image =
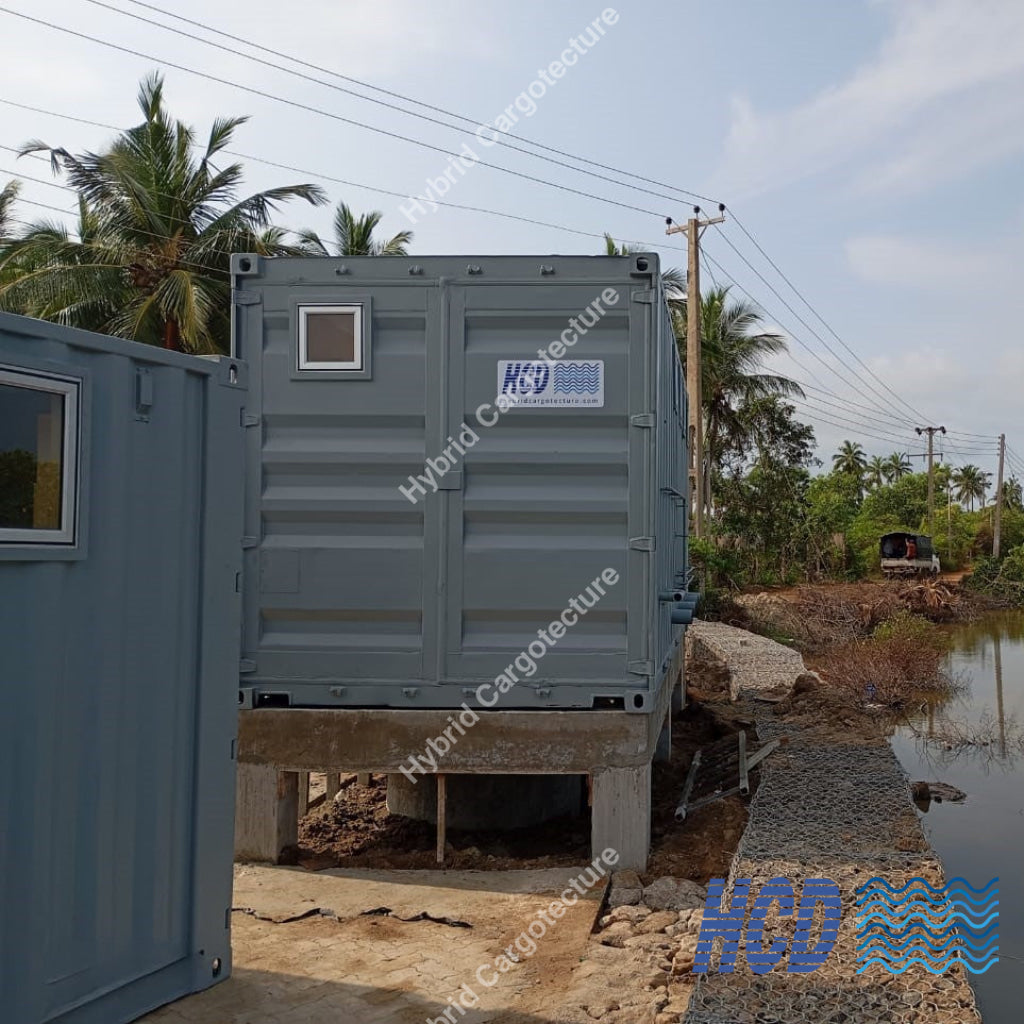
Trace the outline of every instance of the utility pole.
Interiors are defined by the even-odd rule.
[[[944,426],[915,427],[918,435],[928,434],[928,450],[927,454],[928,464],[928,529],[930,538],[934,536],[934,448],[933,441],[935,433],[939,432],[944,435],[947,431]]]
[[[725,204],[719,204],[719,217],[702,219],[700,206],[693,207],[694,216],[684,225],[676,225],[671,218],[667,219],[666,235],[681,233],[687,235],[688,247],[687,293],[687,365],[686,369],[688,404],[688,448],[691,503],[691,528],[695,537],[703,536],[704,501],[705,497],[703,420],[700,267],[700,236],[707,226],[724,222]]]
[[[993,557],[997,559],[1000,557],[1002,508],[1003,504],[1003,488],[1006,441],[1005,432],[999,438],[1000,443],[997,478],[996,497],[993,520]]]

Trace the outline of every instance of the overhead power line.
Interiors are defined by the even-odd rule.
[[[225,155],[278,169],[300,174],[326,182],[364,190],[381,195],[405,199],[409,196],[405,193],[339,177],[232,149],[224,149]],[[604,233],[585,230],[504,211],[434,199],[435,204],[446,208],[497,217],[585,237],[604,240]],[[110,131],[121,132],[126,131],[123,127],[68,114],[19,102],[6,97],[0,97],[0,103],[19,109]],[[637,239],[619,239],[629,244],[672,252],[686,252],[682,247]],[[9,145],[1,148],[20,155],[21,150]],[[27,154],[33,158],[49,163],[48,158],[35,154]],[[195,144],[195,150],[203,150],[203,145]]]
[[[920,419],[926,419],[885,382],[882,378],[873,371],[830,325],[765,250],[751,232],[734,213],[732,218],[743,233],[762,256],[832,336],[856,361],[864,370],[894,398],[902,404],[913,414]]]
[[[735,245],[725,232],[721,232],[721,238],[739,258],[757,277],[785,307],[823,346],[850,374],[860,380],[862,384],[876,396],[882,404],[880,408],[884,410],[891,405],[890,400],[883,395],[871,382],[867,380],[838,353],[827,340],[802,317],[776,288]],[[912,407],[887,386],[883,385],[906,408],[913,411]]]
[[[85,41],[173,68],[196,77],[261,97],[292,108],[301,110],[456,159],[461,158],[462,154],[428,142],[362,122],[309,104],[224,78],[123,45],[5,7],[0,6],[0,12]],[[475,164],[515,177],[594,201],[662,219],[666,216],[665,211],[654,211],[607,197],[597,195],[511,168],[478,159]]]
[[[752,302],[785,330],[787,335],[805,350],[830,373],[835,375],[844,385],[850,386],[852,382],[850,377],[846,377],[833,365],[828,362],[796,332],[780,318],[773,314],[764,303],[757,299],[735,276],[730,274],[718,260],[707,253],[705,258],[725,276]],[[887,405],[881,404],[865,393],[861,392],[875,415],[880,415],[900,423],[908,428],[912,428],[915,422],[905,418]],[[802,369],[809,374],[827,391],[823,381],[812,371],[790,354],[790,358]],[[849,371],[853,380],[863,386],[864,382],[840,359],[841,364]],[[806,322],[782,299],[785,306],[806,326]],[[820,336],[812,330],[811,333],[820,340]]]
[[[446,129],[464,133],[467,125],[477,128],[484,123],[459,114],[423,105],[463,123],[453,124],[353,90],[266,60],[184,30],[120,8],[100,0],[84,0],[93,5],[258,64],[360,99]],[[579,163],[604,169],[650,184],[660,184],[635,173],[619,169],[517,136],[514,141],[502,133],[495,131],[496,138],[488,139],[491,143],[597,179],[678,203],[682,197],[714,201],[688,190],[669,185],[661,185],[678,194],[670,195],[632,183],[622,181],[528,149],[523,143],[569,158]],[[368,83],[338,74],[330,70],[285,53],[264,46],[138,0],[125,0],[138,6],[243,44],[257,50],[342,80],[356,82],[364,88],[375,89]],[[398,94],[388,93],[408,103],[416,101]]]

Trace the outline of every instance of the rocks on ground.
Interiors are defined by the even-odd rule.
[[[613,875],[611,893],[636,902],[620,902],[600,919],[597,940],[605,950],[603,956],[620,958],[620,965],[642,980],[641,991],[628,999],[623,997],[595,1000],[581,1006],[589,1020],[600,1020],[604,1024],[623,1024],[643,1021],[649,1024],[676,1024],[686,1012],[694,980],[692,971],[706,889],[692,881],[667,876],[656,879],[645,886],[635,872],[624,871]]]

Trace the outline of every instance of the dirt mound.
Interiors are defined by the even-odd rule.
[[[723,620],[788,643],[807,653],[816,653],[869,636],[876,627],[904,610],[938,623],[962,621],[973,617],[974,609],[958,588],[939,581],[869,583],[803,585],[784,591],[767,591],[736,596],[731,616],[723,616]]]

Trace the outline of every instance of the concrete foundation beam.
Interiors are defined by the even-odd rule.
[[[459,813],[461,777],[547,776],[549,793],[574,783],[559,777],[592,776],[593,857],[612,847],[623,857],[623,867],[644,869],[650,845],[651,765],[660,743],[662,754],[670,748],[669,712],[680,697],[683,650],[680,644],[649,714],[637,714],[616,710],[481,711],[475,721],[456,733],[451,724],[451,711],[336,708],[261,708],[239,712],[236,853],[240,859],[274,860],[297,839],[299,772],[347,773],[400,775],[403,767],[416,772],[425,795],[415,799],[437,799],[436,771],[447,776],[449,826]],[[388,800],[401,801],[398,790]]]

